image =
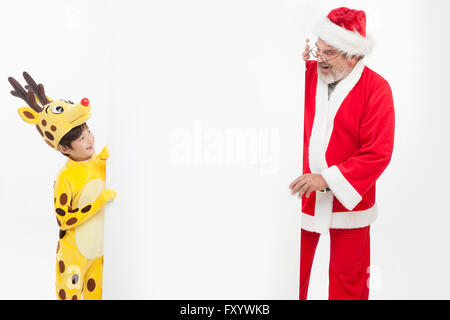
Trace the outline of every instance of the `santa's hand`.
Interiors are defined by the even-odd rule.
[[[291,194],[293,195],[298,192],[299,192],[298,198],[302,198],[305,193],[308,198],[311,192],[326,189],[328,186],[321,174],[304,174],[292,182],[289,187],[291,190]]]
[[[111,201],[115,199],[117,194],[114,190],[110,189],[106,188],[108,189],[103,189],[100,195],[105,201],[106,202],[107,202]]]
[[[305,52],[304,50],[303,55],[303,60],[305,61],[309,59],[310,57],[309,51],[310,53],[309,41],[310,41],[308,37],[306,40]]]
[[[110,154],[109,155],[109,150],[107,146],[105,146],[101,151],[99,155],[99,157],[101,160],[105,160],[109,158]]]

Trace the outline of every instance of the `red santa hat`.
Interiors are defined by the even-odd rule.
[[[370,53],[374,45],[373,38],[366,34],[366,16],[364,11],[351,9],[344,7],[340,7],[330,11],[326,18],[318,23],[315,29],[315,34],[317,36],[328,44],[338,49],[342,50],[349,55],[355,55],[364,56]]]

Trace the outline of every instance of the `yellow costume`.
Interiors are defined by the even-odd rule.
[[[109,156],[108,148],[104,147],[102,151],[86,161],[75,161],[69,158],[64,166],[60,171],[54,185],[54,201],[56,218],[60,229],[56,255],[56,293],[58,299],[101,299],[102,295],[104,209],[106,203],[114,199],[117,194],[111,189],[105,189],[106,175],[106,160]],[[30,107],[22,107],[18,109],[19,114],[25,122],[36,125],[37,130],[48,145],[56,150],[61,138],[74,127],[86,122],[91,116],[89,100],[85,98],[78,104],[63,100],[51,101],[45,94],[42,84],[37,85],[25,71],[24,77],[28,84],[24,89],[15,79],[10,77],[9,81],[15,90],[11,91],[14,96],[19,97],[26,101]]]
[[[104,205],[115,197],[115,192],[109,189],[105,189],[106,161],[109,155],[106,146],[100,154],[96,154],[92,159],[84,162],[77,162],[69,158],[66,164],[58,175],[54,189],[54,199],[57,222],[60,227],[60,238],[57,249],[57,259],[56,263],[57,271],[56,287],[58,298],[63,299],[79,299],[82,292],[84,299],[101,299],[102,289],[103,245]]]

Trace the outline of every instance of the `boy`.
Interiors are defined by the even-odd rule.
[[[25,122],[36,125],[38,131],[48,145],[68,157],[66,164],[60,171],[54,184],[54,201],[56,218],[60,230],[57,248],[56,273],[56,288],[57,298],[61,300],[96,299],[102,299],[103,240],[104,216],[104,205],[115,198],[116,194],[112,189],[105,189],[106,175],[106,160],[109,156],[108,148],[104,147],[100,154],[95,154],[94,137],[86,123],[91,114],[89,100],[85,98],[78,104],[63,100],[51,101],[45,94],[42,84],[37,85],[28,73],[24,72],[24,77],[27,83],[26,90],[14,79],[10,77],[9,81],[15,90],[11,91],[14,96],[19,97],[26,101],[30,107],[22,107],[18,109],[20,115]]]

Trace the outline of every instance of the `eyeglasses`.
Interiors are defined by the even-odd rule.
[[[320,54],[317,52],[318,50],[317,46],[315,46],[308,52],[310,53],[316,58],[318,58],[320,56],[324,62],[328,63],[330,61],[338,57],[342,54],[343,51],[338,51],[338,53],[337,55],[333,57],[332,55],[328,54]]]

